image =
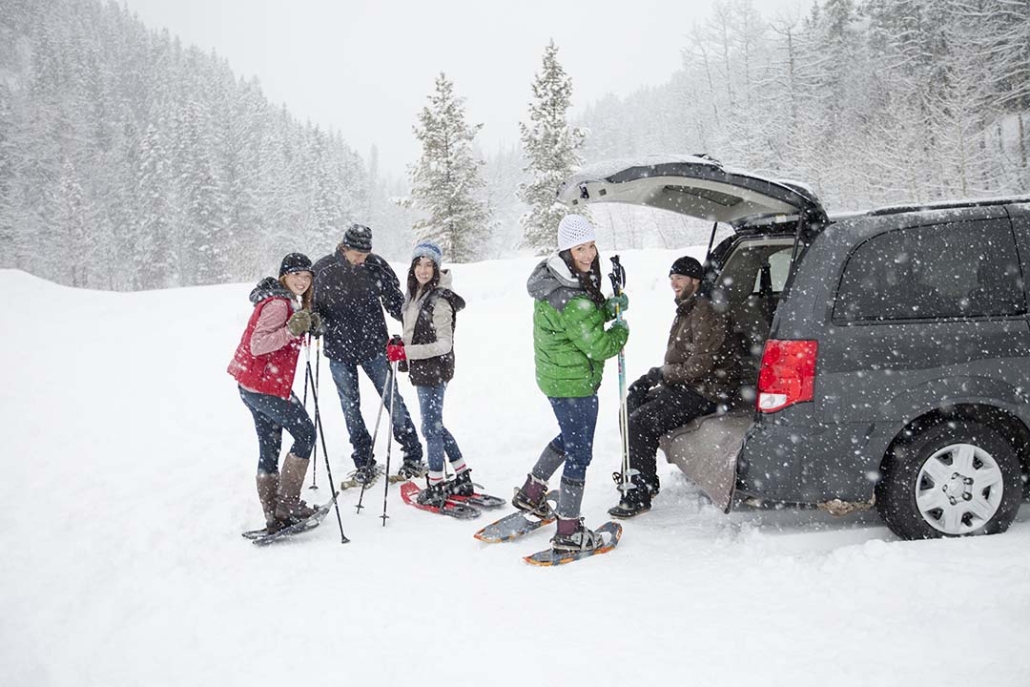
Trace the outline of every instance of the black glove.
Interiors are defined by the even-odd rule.
[[[309,332],[314,337],[320,337],[324,332],[322,319],[317,312],[311,312],[310,314],[311,320]]]
[[[646,394],[650,389],[645,377],[643,377],[630,384],[627,390],[628,394],[631,396]]]
[[[658,386],[663,380],[663,376],[662,367],[658,366],[650,369],[646,375],[650,387]]]
[[[662,380],[662,373],[660,367],[654,367],[631,384],[628,389],[628,394],[642,394],[646,393],[659,384]]]

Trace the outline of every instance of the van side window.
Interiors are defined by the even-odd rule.
[[[847,260],[833,308],[833,321],[839,323],[938,318],[955,318],[1018,315],[1026,312],[1022,281],[1014,239],[1008,222],[1003,219],[972,222],[960,222],[895,230],[875,237],[861,244]]]

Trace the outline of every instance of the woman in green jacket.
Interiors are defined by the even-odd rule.
[[[603,545],[601,538],[583,524],[580,514],[587,466],[591,463],[593,439],[598,411],[597,391],[602,380],[604,361],[617,355],[628,339],[628,328],[624,321],[616,321],[605,330],[606,322],[614,318],[615,298],[606,299],[601,291],[601,273],[593,226],[581,215],[567,215],[558,226],[558,251],[537,265],[527,283],[528,292],[535,300],[533,321],[536,376],[538,386],[548,398],[559,424],[560,432],[547,446],[521,488],[516,490],[512,504],[521,510],[543,517],[551,515],[545,499],[548,480],[564,462],[557,508],[557,532],[551,543],[556,552],[589,550]],[[626,309],[625,295],[619,298],[620,308]]]

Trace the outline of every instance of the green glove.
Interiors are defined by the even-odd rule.
[[[609,318],[613,318],[616,317],[616,308],[618,307],[619,311],[623,313],[628,309],[628,297],[626,293],[622,293],[617,296],[613,296],[607,299],[605,306]]]
[[[612,324],[610,329],[614,329],[618,327],[625,329],[628,335],[630,329],[627,320],[615,320]]]
[[[292,314],[286,325],[288,329],[293,336],[299,336],[308,331],[311,326],[311,314],[304,310],[300,310]]]

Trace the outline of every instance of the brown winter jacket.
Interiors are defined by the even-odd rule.
[[[693,389],[706,398],[716,403],[728,403],[734,401],[739,385],[738,362],[734,354],[727,317],[716,311],[708,299],[694,295],[677,304],[677,312],[670,333],[662,371],[664,384],[668,386],[683,386]]]

